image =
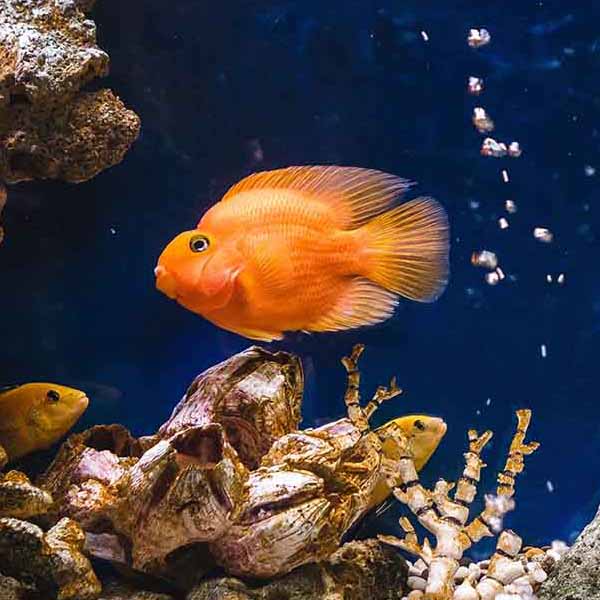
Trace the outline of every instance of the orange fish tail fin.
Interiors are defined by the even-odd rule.
[[[442,294],[447,284],[449,269],[449,227],[447,215],[443,207],[432,198],[421,197],[398,206],[376,217],[362,228],[367,235],[367,263],[364,275],[371,280],[384,288],[410,299],[422,302],[433,302]]]

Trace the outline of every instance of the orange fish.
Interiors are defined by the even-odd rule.
[[[406,180],[376,170],[331,166],[300,166],[253,174],[232,187],[221,200],[206,212],[195,229],[181,233],[168,244],[159,258],[155,271],[157,288],[183,306],[221,327],[251,339],[269,341],[282,338],[285,331],[335,331],[376,324],[391,317],[401,296],[423,302],[435,301],[446,287],[448,276],[449,228],[444,208],[433,199],[423,197],[392,207],[394,200],[411,185]]]

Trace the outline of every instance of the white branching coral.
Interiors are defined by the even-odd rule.
[[[528,570],[517,557],[523,541],[512,531],[504,531],[500,536],[496,552],[491,560],[485,577],[476,586],[474,578],[464,580],[460,587],[455,589],[455,575],[459,567],[459,562],[466,550],[485,537],[491,537],[502,531],[502,524],[505,514],[514,508],[513,500],[515,479],[524,469],[524,457],[534,452],[540,445],[536,442],[524,442],[531,417],[531,410],[518,410],[517,415],[518,423],[503,471],[498,474],[496,495],[486,495],[484,510],[469,522],[469,508],[476,495],[482,469],[486,466],[479,455],[493,435],[489,430],[480,435],[475,429],[468,432],[469,448],[464,455],[465,465],[462,475],[456,484],[440,478],[431,491],[420,483],[407,440],[399,428],[386,428],[386,436],[391,437],[400,449],[400,458],[386,461],[387,481],[397,499],[408,507],[418,520],[435,538],[434,546],[427,537],[421,542],[410,520],[406,517],[401,518],[400,525],[405,533],[402,539],[392,536],[379,536],[380,540],[416,555],[428,566],[428,572],[423,599],[428,600],[491,600],[505,591],[504,586],[524,578],[529,582]],[[528,592],[530,588],[522,580],[522,592]],[[355,364],[346,364],[351,370],[356,370]]]

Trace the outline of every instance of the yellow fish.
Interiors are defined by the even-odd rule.
[[[395,201],[411,184],[393,175],[370,169],[330,166],[301,166],[259,173],[249,176],[231,188],[224,197],[204,214],[195,229],[181,233],[168,244],[160,256],[155,271],[157,288],[170,298],[222,328],[252,339],[266,341],[281,339],[285,331],[338,331],[379,323],[391,317],[401,297],[431,303],[442,294],[448,279],[449,227],[445,209],[433,199],[420,197],[394,207]]]
[[[85,393],[79,390],[51,383],[28,383],[0,391],[0,445],[4,447],[9,459],[14,460],[35,451],[50,447],[72,428],[86,409],[89,401]]]
[[[384,433],[386,429],[395,426],[400,427],[409,440],[415,466],[418,472],[423,468],[437,448],[447,430],[447,425],[442,419],[423,415],[409,415],[392,420],[377,430],[379,434]],[[383,476],[376,485],[371,497],[370,507],[376,506],[388,498],[391,492]],[[387,439],[383,445],[383,452],[386,458],[395,459],[400,458],[399,449],[391,439]]]

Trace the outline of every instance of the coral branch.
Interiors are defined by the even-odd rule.
[[[360,405],[360,374],[357,364],[360,357],[364,350],[364,345],[358,344],[353,347],[351,355],[342,359],[342,363],[346,370],[348,375],[347,389],[344,396],[344,400],[350,421],[358,428],[361,433],[366,433],[369,429],[368,419],[363,409]]]
[[[365,408],[360,407],[360,373],[358,369],[358,361],[364,350],[364,345],[358,344],[353,347],[351,355],[342,359],[342,363],[347,371],[348,379],[347,387],[344,398],[350,421],[364,434],[369,431],[369,420],[382,403],[395,397],[401,394],[402,390],[397,385],[396,378],[392,378],[389,387],[382,386],[378,387],[372,398]]]
[[[514,494],[515,477],[524,470],[524,456],[529,455],[539,448],[540,443],[536,442],[524,443],[524,441],[531,418],[531,410],[522,409],[517,411],[518,426],[510,447],[506,463],[504,469],[498,476],[498,481],[497,494],[512,497]]]
[[[520,561],[515,559],[519,552],[522,546],[522,539],[514,532],[508,530],[501,533],[499,538],[496,552],[491,559],[487,574],[479,583],[476,588],[480,596],[485,600],[493,600],[497,594],[502,592],[505,585],[526,574],[525,569],[523,565]]]
[[[481,459],[480,455],[483,449],[493,436],[492,432],[488,430],[479,436],[476,430],[469,430],[468,434],[469,444],[469,451],[464,454],[465,462],[465,468],[461,477],[458,482],[456,492],[454,497],[455,501],[466,506],[474,501],[477,491],[477,486],[480,480],[480,470],[486,466]]]
[[[398,538],[394,536],[379,536],[380,540],[385,543],[399,548],[418,556],[423,560],[425,564],[429,565],[433,558],[431,544],[426,536],[421,545],[413,525],[407,517],[403,517],[399,520],[399,524],[406,534],[404,538]]]
[[[510,446],[507,459],[503,471],[498,474],[497,496],[486,495],[486,507],[465,529],[465,533],[474,544],[484,537],[490,537],[502,530],[502,521],[506,513],[514,509],[514,502],[512,498],[515,492],[514,488],[516,476],[524,470],[524,456],[531,454],[539,448],[539,442],[523,443],[531,420],[531,410],[521,409],[516,412],[518,424]]]
[[[427,541],[420,545],[414,528],[407,518],[403,517],[400,524],[406,535],[402,540],[389,536],[380,536],[381,541],[401,548],[422,558],[429,566],[425,596],[426,600],[451,600],[455,594],[454,577],[464,551],[484,537],[492,536],[501,531],[503,516],[514,507],[513,495],[516,475],[522,472],[524,467],[523,457],[534,452],[540,445],[536,442],[525,443],[524,439],[531,419],[531,410],[518,410],[518,426],[512,441],[504,469],[498,476],[497,496],[485,495],[485,508],[468,526],[469,508],[476,495],[482,469],[486,466],[479,455],[493,436],[489,430],[480,435],[474,430],[468,431],[469,449],[464,455],[465,467],[456,487],[454,498],[449,497],[455,485],[440,478],[431,492],[420,483],[404,434],[397,429],[388,428],[386,434],[392,436],[401,449],[400,457],[391,471],[387,481],[393,488],[394,497],[409,507],[423,526],[435,536],[437,545],[432,549]],[[519,561],[514,559],[521,547],[521,540],[512,531],[502,533],[487,577],[474,589],[470,582],[463,584],[459,598],[480,597],[486,600],[492,600],[498,591],[504,590],[504,584],[517,580],[525,574],[524,568]]]
[[[382,386],[378,387],[374,395],[371,400],[363,410],[368,420],[376,411],[380,407],[382,403],[402,394],[403,390],[397,386],[396,378],[393,377],[388,388]]]

